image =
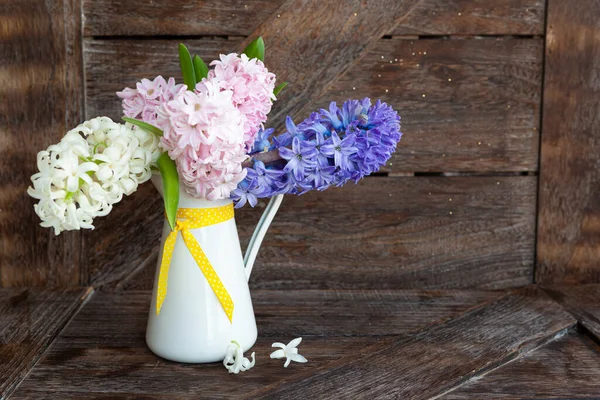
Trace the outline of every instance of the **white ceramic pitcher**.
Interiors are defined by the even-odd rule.
[[[167,295],[157,316],[156,309],[158,278],[165,241],[171,230],[165,218],[146,334],[146,342],[151,351],[164,358],[174,361],[190,363],[205,363],[223,360],[227,346],[234,340],[240,344],[244,352],[253,346],[257,337],[257,329],[247,281],[263,238],[281,203],[283,196],[279,195],[271,199],[256,228],[243,259],[234,219],[197,229],[191,230],[235,304],[231,323],[220,303],[178,232],[169,271]],[[231,200],[211,201],[192,197],[180,188],[179,208],[212,208],[231,204]],[[153,175],[152,181],[162,197],[163,188],[160,175]]]

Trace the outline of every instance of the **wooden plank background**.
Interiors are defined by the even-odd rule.
[[[492,399],[505,399],[510,398],[529,399],[552,398],[585,398],[592,399],[597,398],[599,389],[598,378],[600,371],[600,347],[597,342],[584,335],[579,335],[573,331],[546,346],[483,377],[467,382],[464,386],[440,398],[444,400],[458,400],[479,398]]]
[[[263,20],[276,13],[283,4],[285,0],[226,0],[216,3],[207,1],[181,0],[169,2],[149,2],[145,0],[132,0],[125,2],[118,0],[83,0],[86,23],[84,30],[85,36],[222,35],[249,36]],[[537,35],[543,34],[544,0],[426,0],[420,2],[407,19],[385,33],[392,35]],[[358,3],[348,2],[352,7]]]
[[[478,309],[410,337],[394,337],[369,349],[367,357],[359,352],[327,367],[314,369],[304,374],[285,378],[274,384],[249,393],[243,399],[268,398],[293,398],[299,393],[308,398],[325,398],[334,391],[340,398],[374,398],[431,399],[457,387],[467,380],[505,363],[541,345],[575,325],[575,319],[537,289],[525,288]]]
[[[30,183],[30,177],[36,170],[36,152],[58,141],[70,127],[81,121],[83,108],[83,84],[79,0],[58,0],[49,2],[42,0],[4,1],[0,3],[0,34],[5,45],[0,46],[1,67],[0,104],[0,279],[1,286],[72,286],[82,283],[79,266],[80,236],[78,232],[67,232],[57,238],[51,229],[39,227],[39,219],[33,210],[34,201],[25,192]]]
[[[600,152],[600,87],[598,83],[598,72],[600,68],[600,2],[587,1],[552,1],[548,12],[548,30],[546,40],[546,57],[544,99],[544,109],[541,165],[537,261],[538,265],[537,280],[544,284],[571,284],[600,282],[600,170],[598,161]]]
[[[279,126],[288,112],[298,120],[332,100],[369,96],[390,102],[402,115],[404,137],[398,151],[380,174],[359,184],[294,198],[287,197],[260,253],[252,285],[256,288],[397,288],[503,288],[532,283],[534,272],[535,224],[543,61],[545,0],[436,0],[319,2],[308,0],[267,1],[261,0],[215,2],[183,0],[172,2],[85,0],[81,3],[82,28],[75,3],[59,6],[66,25],[60,34],[42,30],[34,39],[58,48],[52,55],[65,71],[61,82],[64,87],[82,87],[76,80],[85,75],[85,99],[80,92],[73,99],[84,101],[86,118],[102,115],[119,118],[120,102],[113,92],[158,74],[179,78],[176,44],[184,42],[207,61],[221,53],[238,50],[259,33],[267,41],[267,67],[291,82],[274,109],[269,125]],[[31,201],[23,194],[28,176],[33,172],[35,152],[55,141],[84,115],[72,112],[62,125],[53,124],[52,135],[28,128],[13,117],[7,127],[18,126],[22,133],[11,136],[14,143],[3,160],[16,160],[23,170],[11,188],[2,189],[4,210],[20,196],[25,205],[14,212],[0,214],[4,254],[0,265],[3,286],[66,284],[89,284],[107,289],[150,289],[157,253],[162,203],[149,183],[118,205],[108,217],[97,220],[97,230],[55,237],[51,231],[38,228]],[[237,222],[244,247],[265,203],[255,209],[238,211]],[[17,221],[26,220],[27,242],[14,234]],[[16,148],[23,135],[36,136],[25,148]],[[42,103],[46,110],[60,110],[54,101]],[[71,108],[71,92],[58,90]],[[23,46],[31,47],[32,37],[25,37]],[[0,175],[6,183],[14,178]]]
[[[0,398],[5,399],[28,373],[62,329],[76,313],[83,302],[91,293],[91,289],[79,288],[72,288],[54,292],[25,289],[0,289],[0,356]]]

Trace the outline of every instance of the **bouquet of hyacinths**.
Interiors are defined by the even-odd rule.
[[[358,180],[378,170],[392,155],[400,138],[400,118],[391,107],[379,101],[373,105],[369,99],[345,101],[340,108],[334,101],[327,110],[316,111],[296,126],[288,116],[285,131],[275,135],[273,129],[263,128],[273,103],[287,82],[276,86],[276,76],[264,66],[264,43],[259,37],[240,54],[222,55],[208,66],[197,56],[192,57],[185,46],[179,45],[179,56],[184,83],[160,77],[138,81],[135,89],[127,88],[117,93],[122,100],[125,124],[116,123],[106,117],[99,117],[83,123],[66,134],[61,141],[38,154],[38,173],[34,174],[28,193],[39,201],[34,207],[44,226],[53,227],[56,234],[64,230],[93,229],[94,218],[108,214],[116,203],[152,177],[164,201],[166,214],[146,336],[148,347],[162,357],[179,362],[212,362],[220,360],[230,372],[237,373],[251,368],[255,362],[242,355],[256,343],[257,331],[247,282],[260,244],[284,194],[302,194],[313,189],[320,190]],[[234,207],[255,206],[259,198],[271,198],[243,256],[235,228]],[[302,338],[296,338],[287,344],[273,343],[279,349],[271,354],[271,358],[286,358],[285,367],[292,361],[307,362],[296,348]]]
[[[387,162],[401,137],[399,116],[388,104],[378,101],[373,105],[369,99],[347,101],[340,107],[333,101],[327,110],[321,109],[297,125],[287,116],[285,132],[275,135],[273,129],[263,129],[272,105],[287,82],[276,86],[276,77],[264,64],[264,41],[259,37],[240,54],[222,55],[207,66],[199,56],[192,57],[184,45],[179,46],[179,55],[184,83],[177,84],[174,78],[141,79],[135,89],[127,88],[117,94],[122,100],[125,124],[119,124],[106,117],[94,118],[69,131],[61,141],[38,154],[38,172],[32,176],[33,185],[27,192],[39,201],[34,207],[44,226],[54,228],[55,232],[84,228],[93,229],[93,218],[108,214],[114,204],[133,192],[157,170],[162,176],[166,215],[170,225],[174,227],[179,200],[179,184],[193,197],[215,200],[231,198],[237,207],[256,205],[259,198],[268,198],[280,194],[302,194],[314,189],[320,190],[358,180],[376,171]]]

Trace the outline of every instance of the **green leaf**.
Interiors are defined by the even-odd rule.
[[[246,54],[250,59],[254,58],[258,58],[260,60],[264,62],[265,52],[265,46],[263,38],[260,36],[253,41],[244,49],[243,54]]]
[[[282,90],[290,83],[288,82],[283,82],[275,88],[273,92],[276,97],[281,91]]]
[[[197,82],[199,82],[208,75],[208,67],[201,58],[197,55],[196,54],[193,58],[193,63],[195,74],[195,75]]]
[[[179,181],[178,174],[175,162],[170,157],[166,151],[159,156],[157,163],[162,178],[163,186],[163,195],[167,219],[172,230],[174,230],[179,200]]]
[[[143,121],[138,120],[133,118],[125,117],[126,116],[122,117],[123,120],[144,130],[154,134],[158,136],[162,136],[164,132],[160,129],[154,126]]]
[[[180,64],[182,72],[184,82],[187,86],[188,90],[193,91],[195,87],[197,80],[195,74],[191,56],[186,46],[180,43],[179,46],[179,54]]]

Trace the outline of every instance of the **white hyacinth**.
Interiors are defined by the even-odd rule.
[[[158,137],[141,129],[132,130],[130,126],[116,123],[107,117],[98,117],[83,123],[66,134],[60,142],[37,154],[37,163],[39,171],[31,177],[33,186],[28,188],[28,194],[40,201],[34,205],[35,211],[42,221],[40,226],[53,228],[57,235],[64,230],[94,229],[93,219],[98,216],[106,216],[111,210],[113,204],[120,201],[124,194],[128,195],[134,192],[140,184],[151,178],[151,165],[156,162],[160,154]]]
[[[226,354],[224,359],[223,364],[230,373],[238,374],[239,372],[243,372],[248,370],[255,365],[255,355],[254,351],[251,355],[252,361],[244,356],[241,347],[237,341],[232,341],[226,349]]]
[[[287,345],[279,342],[272,343],[272,347],[279,347],[280,349],[275,351],[270,354],[270,358],[277,359],[286,358],[286,362],[284,364],[284,368],[288,367],[291,361],[302,363],[306,363],[308,360],[303,356],[298,353],[297,346],[301,343],[302,339],[301,337],[291,340]]]

